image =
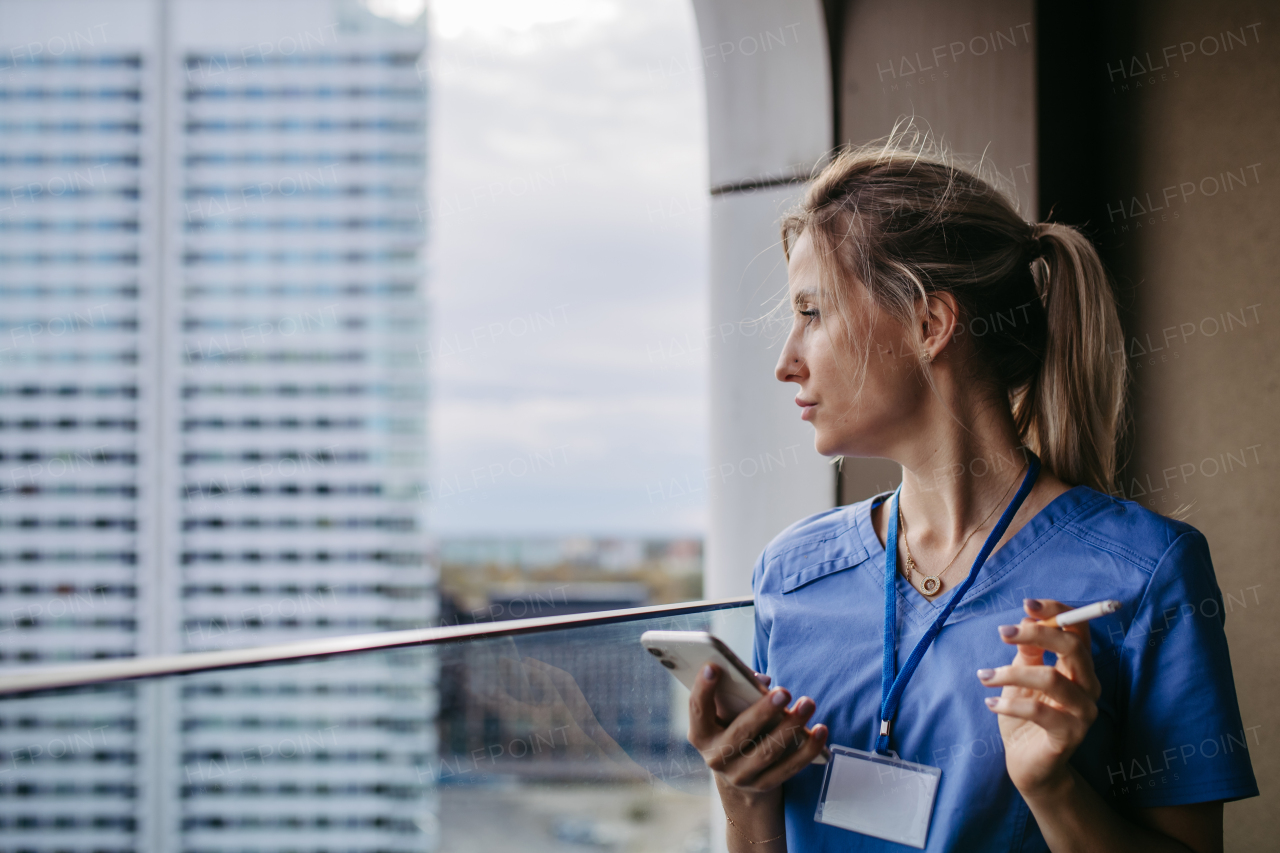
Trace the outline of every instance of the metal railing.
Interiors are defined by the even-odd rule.
[[[702,613],[749,605],[753,599],[749,596],[594,612],[457,625],[326,638],[283,644],[173,655],[122,659],[52,667],[0,670],[0,696],[49,689],[215,670],[242,666],[331,656],[358,652],[451,642],[488,637],[509,636],[569,627],[610,624],[658,617]]]

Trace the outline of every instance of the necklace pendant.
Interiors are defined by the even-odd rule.
[[[927,576],[923,578],[921,585],[921,592],[927,596],[931,596],[936,594],[940,591],[941,583],[939,576]]]

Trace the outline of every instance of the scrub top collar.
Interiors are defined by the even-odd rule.
[[[1065,522],[1107,497],[1085,486],[1075,486],[1053,499],[1001,546],[989,555],[967,596],[977,599],[1001,577],[1037,549],[1042,538],[1057,525]],[[954,585],[932,600],[927,599],[899,573],[896,579],[899,615],[922,628],[932,624],[959,586]],[[883,587],[885,565],[885,550],[872,524],[871,509],[893,496],[890,489],[858,505],[859,511],[854,521],[861,543],[867,554],[868,566]],[[963,610],[967,603],[961,602],[957,610]]]

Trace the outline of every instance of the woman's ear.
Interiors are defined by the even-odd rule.
[[[943,291],[929,295],[923,304],[923,311],[919,321],[924,350],[921,354],[922,359],[932,360],[940,356],[951,341],[960,334],[959,304],[953,293]]]

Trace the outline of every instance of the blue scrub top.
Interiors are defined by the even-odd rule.
[[[1105,799],[1118,808],[1147,808],[1257,796],[1248,748],[1258,742],[1258,727],[1241,723],[1223,625],[1225,612],[1204,536],[1191,526],[1079,485],[1056,498],[993,554],[926,654],[903,694],[890,745],[903,758],[942,769],[927,851],[1044,851],[1048,849],[1026,805],[1007,775],[997,718],[982,701],[999,690],[981,686],[974,671],[1011,663],[1015,649],[1000,640],[996,626],[1020,622],[1024,597],[1055,599],[1073,607],[1112,597],[1124,603],[1122,610],[1091,622],[1093,657],[1102,689],[1097,720],[1070,762]],[[789,527],[765,549],[754,570],[754,666],[796,696],[811,695],[818,706],[812,722],[829,726],[829,743],[873,751],[879,726],[885,557],[869,513],[882,496],[812,516]],[[790,851],[904,851],[916,849],[814,822],[824,767],[811,765],[784,785],[787,838]],[[945,605],[955,587],[929,602],[897,574],[898,655],[901,662]]]

